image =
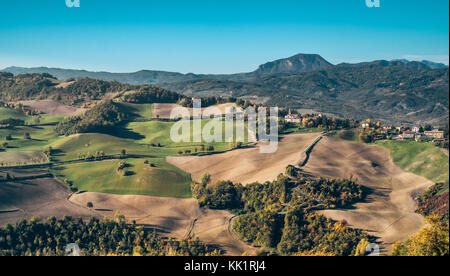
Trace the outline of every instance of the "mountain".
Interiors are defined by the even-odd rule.
[[[64,80],[74,78],[76,79],[81,78],[92,78],[107,81],[116,81],[131,84],[155,84],[176,82],[185,81],[196,79],[200,79],[202,77],[198,77],[194,74],[184,74],[172,72],[158,71],[144,70],[132,73],[121,73],[99,72],[95,72],[83,70],[63,69],[59,68],[37,67],[33,68],[13,67],[8,67],[1,71],[13,73],[14,75],[23,74],[36,73],[40,74],[47,73],[61,80]]]
[[[260,76],[265,75],[279,74],[286,73],[301,73],[324,69],[334,66],[319,55],[315,54],[299,54],[289,58],[283,59],[278,60],[261,65],[259,67],[254,73]]]
[[[251,81],[258,77],[271,74],[290,73],[300,73],[327,68],[333,65],[318,55],[300,54],[292,57],[271,62],[262,65],[256,70],[252,72],[246,73],[214,75],[212,74],[195,74],[191,73],[185,74],[173,72],[145,70],[132,73],[121,73],[95,72],[83,70],[64,69],[58,68],[37,67],[33,68],[13,67],[7,67],[1,71],[12,73],[16,75],[30,73],[47,73],[61,80],[73,78],[83,78],[85,77],[98,79],[106,81],[116,81],[131,84],[157,84],[182,82],[194,80],[207,79],[241,81]]]
[[[432,69],[447,68],[448,66],[442,63],[437,63],[430,61],[424,60],[420,62],[426,65]]]
[[[330,113],[343,118],[364,119],[371,119],[394,123],[428,123],[437,124],[447,122],[449,117],[449,70],[447,66],[425,61],[394,60],[390,61],[382,60],[352,64],[345,63],[333,65],[318,55],[299,54],[288,58],[269,62],[260,66],[254,72],[224,75],[190,74],[145,70],[133,73],[92,72],[81,70],[71,70],[52,68],[27,68],[11,67],[4,70],[15,74],[32,73],[47,73],[62,79],[86,77],[108,81],[115,81],[131,84],[154,84],[168,90],[186,95],[238,97],[275,106],[300,109],[310,109],[320,112]],[[85,85],[70,90],[71,100]],[[100,87],[121,87],[117,84],[112,85],[102,83]],[[102,88],[94,97],[100,97],[102,92],[112,90]],[[43,95],[39,87],[32,87],[37,91]]]
[[[417,62],[404,63],[399,61],[375,61],[356,64],[340,64],[326,69],[297,74],[281,74],[261,77],[252,82],[219,81],[215,80],[194,80],[181,83],[165,84],[164,88],[183,94],[207,96],[216,95],[240,97],[263,102],[273,106],[303,109],[311,109],[320,112],[330,113],[343,118],[365,119],[369,118],[386,122],[415,124],[416,123],[445,123],[449,117],[449,68],[432,69]]]

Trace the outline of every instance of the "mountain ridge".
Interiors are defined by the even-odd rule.
[[[30,68],[13,66],[5,68],[0,71],[9,72],[15,75],[29,73],[47,73],[52,75],[61,80],[86,77],[98,79],[106,81],[116,81],[131,84],[152,84],[156,85],[206,79],[245,82],[254,81],[260,77],[277,74],[291,74],[308,72],[327,69],[335,66],[317,54],[298,54],[293,56],[268,62],[260,65],[257,69],[251,72],[228,74],[206,74],[184,73],[156,70],[148,70],[146,69],[128,73],[115,73],[104,71],[94,71],[48,67],[36,67]],[[398,60],[388,61],[377,61],[358,63],[353,64],[343,63],[348,65],[358,66],[362,64],[375,62],[384,63],[388,66],[400,66],[415,67],[420,70],[429,68],[430,69],[445,68],[444,64],[435,63],[428,61],[417,62],[417,61]]]

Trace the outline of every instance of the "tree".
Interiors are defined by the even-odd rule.
[[[121,158],[123,158],[127,156],[127,152],[126,149],[122,149],[121,152]]]
[[[2,145],[2,147],[6,149],[7,147],[8,149],[8,143],[7,142],[3,142]]]
[[[444,222],[439,221],[439,216],[435,215],[427,218],[429,225],[423,228],[416,234],[404,242],[394,244],[392,252],[393,256],[449,256],[449,227],[448,220]]]
[[[87,202],[87,206],[86,204],[87,208],[93,208],[93,203],[91,202]]]
[[[29,134],[28,132],[24,134],[24,139],[28,140],[32,139],[31,138],[30,132]]]
[[[206,187],[209,183],[210,185],[211,179],[211,175],[207,172],[205,172],[202,176],[201,181],[201,185],[202,183],[203,187]]]

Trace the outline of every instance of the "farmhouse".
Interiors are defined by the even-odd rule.
[[[444,132],[442,131],[440,131],[437,129],[430,131],[425,131],[424,134],[429,137],[436,139],[444,139]]]
[[[291,110],[289,110],[289,114],[285,116],[285,121],[288,122],[296,123],[300,123],[301,121],[299,114],[293,114],[292,115]]]

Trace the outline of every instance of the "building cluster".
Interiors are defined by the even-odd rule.
[[[378,121],[375,125],[369,120],[362,122],[361,127],[364,132],[371,132],[375,134],[379,139],[375,139],[377,140],[385,138],[391,136],[393,140],[412,140],[421,141],[425,139],[433,140],[431,141],[435,142],[444,141],[446,140],[444,131],[439,130],[439,127],[435,127],[430,130],[423,130],[423,128],[418,126],[411,127],[406,125],[392,126],[393,125],[386,126],[382,126]]]
[[[291,123],[303,124],[308,121],[311,120],[316,120],[321,117],[323,117],[323,115],[321,114],[305,114],[301,115],[296,113],[292,113],[290,109],[287,115],[285,117],[285,121]]]

